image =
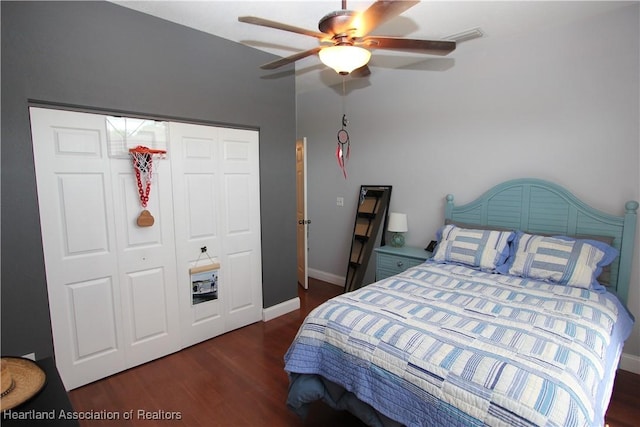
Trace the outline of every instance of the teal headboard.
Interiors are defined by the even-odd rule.
[[[455,207],[453,194],[446,197],[445,220],[490,227],[516,229],[535,234],[552,234],[572,236],[603,236],[613,238],[612,245],[620,251],[620,256],[612,263],[609,290],[617,294],[620,300],[626,304],[628,295],[633,255],[637,211],[639,204],[635,201],[630,201],[625,204],[625,214],[621,216],[611,215],[592,208],[559,185],[539,179],[516,179],[496,185],[473,202]]]

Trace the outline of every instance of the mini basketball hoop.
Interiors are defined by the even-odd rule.
[[[132,159],[137,185],[140,202],[143,210],[137,219],[138,226],[143,227],[148,227],[154,225],[154,219],[150,212],[146,209],[150,193],[153,174],[153,158],[166,158],[166,150],[153,149],[143,146],[137,146],[137,147],[129,149],[129,153]]]

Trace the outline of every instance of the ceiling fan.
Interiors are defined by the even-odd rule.
[[[314,31],[253,16],[244,16],[237,18],[241,22],[287,31],[317,38],[323,45],[261,65],[262,69],[275,69],[312,55],[318,54],[322,62],[342,75],[350,74],[356,77],[362,77],[370,74],[368,62],[372,53],[366,48],[377,49],[406,50],[435,55],[447,55],[456,48],[456,41],[436,41],[393,37],[369,36],[368,34],[381,24],[399,15],[419,2],[419,0],[378,0],[363,12],[347,10],[346,0],[342,0],[342,9],[331,12],[320,19],[318,28],[321,32]]]

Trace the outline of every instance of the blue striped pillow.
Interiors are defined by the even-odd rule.
[[[474,267],[484,271],[492,272],[506,261],[509,254],[509,243],[513,238],[515,233],[511,231],[506,231],[471,229],[461,228],[454,225],[446,225],[437,232],[438,243],[432,260],[441,263],[454,263]]]
[[[603,292],[605,288],[596,280],[603,268],[611,263],[619,253],[616,249],[602,242],[586,239],[575,239],[564,236],[549,237],[529,234],[518,231],[512,245],[511,255],[507,263],[499,268],[498,272],[534,279],[547,281],[552,283],[589,289]]]

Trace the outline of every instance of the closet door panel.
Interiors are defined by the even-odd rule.
[[[184,179],[184,190],[186,198],[187,212],[187,227],[188,239],[193,242],[203,239],[215,239],[218,234],[215,211],[216,211],[216,173],[195,173],[193,174],[185,174]]]
[[[256,282],[255,271],[255,253],[252,251],[229,253],[226,258],[226,264],[224,280],[235,285],[226,288],[227,292],[226,298],[228,306],[228,313],[227,326],[228,330],[232,330],[244,326],[249,323],[255,322],[256,308],[256,302],[254,298],[254,290],[249,286],[242,286],[239,284],[248,284]]]
[[[223,238],[224,245],[222,289],[228,291],[226,322],[228,331],[262,319],[262,283],[259,178],[259,135],[256,131],[232,129],[221,129],[222,162],[223,186],[222,203],[225,207],[223,217]],[[230,286],[223,286],[226,280]]]
[[[71,389],[125,369],[125,347],[122,333],[122,316],[118,272],[118,260],[113,211],[111,205],[113,200],[109,160],[106,156],[106,139],[103,117],[99,115],[35,108],[31,108],[32,137],[48,294],[56,363],[66,389]]]
[[[178,272],[178,284],[181,326],[181,345],[185,347],[224,333],[224,313],[222,299],[222,292],[218,290],[218,298],[194,304],[190,269],[221,261],[220,216],[219,128],[181,123],[170,123],[170,155],[172,159],[172,175],[174,198],[176,255]]]
[[[66,288],[70,309],[69,315],[74,319],[69,323],[72,327],[73,340],[75,344],[74,357],[75,362],[84,362],[91,358],[99,357],[118,350],[117,337],[117,323],[114,316],[114,301],[113,282],[108,278],[103,278],[70,284]]]
[[[130,158],[111,158],[114,194],[113,208],[115,215],[121,297],[120,301],[123,311],[123,335],[126,347],[128,368],[180,350],[180,329],[178,295],[176,287],[177,275],[175,261],[173,202],[170,160],[157,157],[153,159],[153,173],[149,198],[146,208],[141,205],[135,173]],[[144,208],[155,218],[152,226],[142,227],[137,224],[137,219]]]
[[[253,230],[251,228],[253,224],[250,222],[252,208],[250,199],[251,191],[251,176],[248,174],[225,174],[225,192],[227,196],[226,201],[226,212],[228,220],[226,232],[228,236],[239,236],[243,234],[250,235]]]
[[[158,292],[158,288],[164,288],[164,272],[162,268],[155,268],[147,270],[128,274],[127,286],[127,290],[131,304],[130,316],[132,321],[132,337],[131,341],[132,345],[136,345],[142,342],[168,335],[169,331],[169,325],[167,313],[167,302],[165,292]]]
[[[105,197],[105,191],[104,174],[100,173],[81,174],[77,173],[64,173],[56,175],[59,192],[59,208],[63,227],[59,229],[61,239],[64,243],[65,257],[82,256],[92,254],[106,254],[109,250],[109,245]],[[81,204],[76,203],[79,199],[85,202]]]

